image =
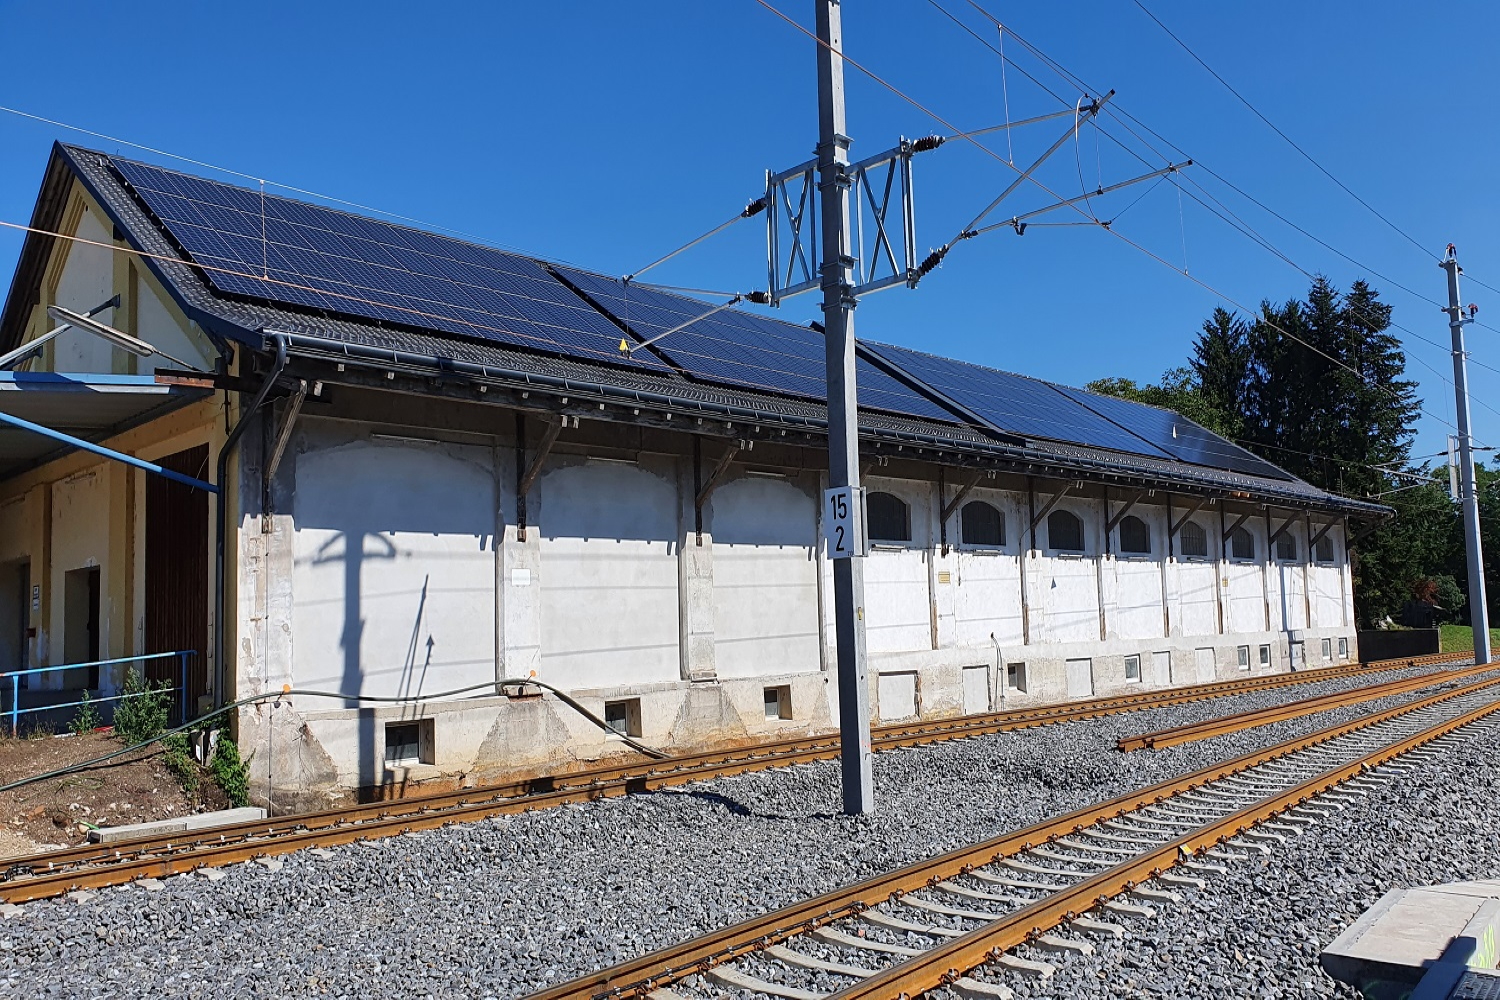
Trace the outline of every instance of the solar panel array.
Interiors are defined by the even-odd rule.
[[[1173,457],[1060,392],[1050,383],[890,345],[866,342],[864,346],[922,383],[927,384],[988,423],[992,429],[1021,436],[1055,440],[1161,458]]]
[[[338,314],[437,331],[572,356],[664,369],[659,360],[644,352],[627,361],[618,352],[619,331],[535,261],[526,257],[335,210],[158,168],[112,157],[113,165],[218,291]]]
[[[555,268],[571,287],[533,258],[128,160],[111,159],[115,169],[203,272],[212,287],[223,293],[581,358],[665,371],[674,366],[693,379],[822,402],[825,397],[825,340],[811,329],[737,309],[714,311],[714,304],[571,268]],[[859,407],[947,423],[966,423],[965,410],[993,431],[1183,462],[1284,480],[1292,478],[1279,468],[1172,412],[890,345],[861,343],[904,378],[857,358]],[[619,323],[641,341],[676,331],[629,356],[619,351]]]
[[[560,267],[558,272],[645,341],[687,323],[684,328],[657,341],[652,347],[692,376],[708,381],[822,401],[826,394],[824,336],[808,328],[734,308],[707,315],[713,304],[574,269]],[[859,407],[951,423],[961,422],[954,413],[859,358],[856,379]]]
[[[1288,480],[1290,475],[1267,461],[1171,411],[1126,400],[1056,385],[1058,390],[1157,446],[1179,460],[1189,463],[1236,471],[1251,475]]]

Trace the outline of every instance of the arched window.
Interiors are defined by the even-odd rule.
[[[1284,534],[1277,540],[1276,549],[1276,557],[1278,561],[1292,562],[1297,560],[1298,552],[1297,539],[1290,534]]]
[[[1082,520],[1071,512],[1064,510],[1056,510],[1048,516],[1048,546],[1055,551],[1074,552],[1082,552],[1084,548],[1084,535]]]
[[[1197,557],[1206,558],[1208,554],[1207,535],[1203,527],[1195,522],[1189,521],[1183,525],[1180,535],[1182,552],[1185,557]]]
[[[888,542],[910,542],[911,536],[909,505],[891,493],[875,491],[868,494],[866,500],[866,509],[868,537],[871,541]]]
[[[1119,526],[1119,542],[1121,554],[1149,554],[1151,550],[1151,535],[1149,526],[1141,519],[1132,514],[1121,519]]]
[[[1000,547],[1006,544],[1004,515],[994,506],[984,501],[971,501],[962,508],[961,517],[961,542],[966,545],[986,547]]]
[[[1323,538],[1319,539],[1315,547],[1315,557],[1317,562],[1322,563],[1330,563],[1334,562],[1334,547],[1332,538],[1326,535]]]
[[[1235,529],[1231,534],[1231,557],[1238,560],[1254,560],[1256,556],[1256,550],[1255,537],[1246,529],[1241,527]]]

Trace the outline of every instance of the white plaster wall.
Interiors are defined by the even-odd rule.
[[[114,271],[113,252],[103,247],[69,241],[66,251],[67,255],[57,286],[56,304],[79,313],[88,311],[113,295]],[[54,341],[54,370],[68,372],[112,373],[114,350],[106,340],[76,329],[68,329]],[[112,228],[87,207],[81,217],[75,233],[83,239],[108,244],[112,242]],[[118,321],[113,311],[106,311],[96,316],[101,322],[110,323]]]
[[[870,654],[932,649],[932,602],[929,564],[933,554],[930,530],[933,519],[931,485],[892,480],[872,479],[866,484],[868,491],[890,492],[909,504],[912,538],[909,544],[872,543],[865,565],[866,644]],[[832,573],[830,565],[826,585],[828,620],[832,621]]]
[[[720,677],[740,677],[820,670],[816,544],[817,501],[789,481],[747,477],[719,486],[712,495],[707,526],[712,534],[715,664]]]
[[[50,651],[38,651],[47,660],[34,665],[51,665],[64,662],[65,610],[65,575],[69,570],[103,566],[108,558],[109,532],[109,479],[107,467],[100,464],[57,483],[52,487],[50,611],[49,631],[52,638]],[[102,656],[111,645],[109,595],[101,579],[99,619],[99,647]],[[38,686],[52,686],[58,675],[44,678]]]
[[[183,328],[145,277],[137,273],[135,283],[137,336],[170,355],[204,370],[212,369],[214,360],[210,353]],[[157,354],[137,361],[137,371],[143,374],[153,372],[159,368],[174,369],[178,365]]]
[[[680,677],[677,542],[679,536],[677,491],[672,481],[635,466],[597,462],[565,465],[543,474],[537,486],[540,503],[535,519],[540,535],[541,650],[539,659],[541,680],[568,689],[673,681]]]
[[[1263,577],[1263,561],[1266,553],[1265,536],[1262,526],[1253,517],[1242,526],[1255,538],[1256,560],[1242,562],[1231,559],[1223,566],[1224,579],[1228,580],[1225,590],[1226,633],[1263,631],[1267,628],[1265,595]],[[1274,618],[1270,628],[1277,628]]]
[[[0,563],[28,558],[30,537],[26,496],[19,496],[0,504]]]
[[[296,686],[386,696],[434,693],[489,681],[495,677],[495,488],[490,449],[435,443],[428,444],[373,440],[328,444],[329,438],[310,430],[305,450],[296,456],[292,633]]]
[[[1068,509],[1083,521],[1085,551],[1083,555],[1058,554],[1047,548],[1047,522],[1045,518],[1037,530],[1038,554],[1028,569],[1028,598],[1033,613],[1031,635],[1033,643],[1100,640],[1098,569],[1099,538],[1102,525],[1098,505],[1092,502],[1064,500],[1053,509]]]
[[[991,634],[1003,645],[1017,645],[1023,641],[1020,586],[1020,559],[1024,525],[1019,498],[1012,494],[992,490],[974,489],[967,500],[980,500],[994,505],[1005,518],[1005,545],[998,549],[977,548],[963,544],[961,532],[961,509],[955,512],[949,527],[949,538],[957,541],[954,575],[954,593],[956,640],[959,646],[991,646]]]

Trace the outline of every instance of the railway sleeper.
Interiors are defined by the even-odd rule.
[[[1125,938],[1126,928],[1121,925],[1086,917],[1078,917],[1068,922],[1068,928],[1073,931],[1100,937],[1109,937],[1119,940]]]
[[[923,954],[923,950],[856,936],[830,926],[821,926],[810,932],[812,937],[825,942],[863,951],[882,953],[904,957],[911,957]]]
[[[1014,995],[1012,991],[1003,985],[991,983],[965,976],[957,979],[949,985],[949,989],[959,996],[971,1000],[1010,1000]]]
[[[859,920],[888,929],[948,938],[961,937],[965,932],[957,929],[911,921],[894,916],[876,908],[863,910],[859,915]]]
[[[820,1000],[828,995],[762,979],[740,971],[727,964],[707,969],[705,975],[710,979],[723,985],[739,990],[782,998],[782,1000]]]
[[[829,961],[797,951],[783,944],[774,944],[765,948],[765,954],[789,965],[812,970],[834,973],[860,979],[867,978],[875,974],[878,970]]]

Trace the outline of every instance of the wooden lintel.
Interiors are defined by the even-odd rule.
[[[563,421],[549,423],[543,437],[526,469],[518,487],[518,496],[523,498],[528,494],[562,429]]]
[[[734,444],[729,447],[719,459],[708,479],[696,497],[695,504],[696,508],[701,510],[720,481],[728,471],[734,459],[740,451],[740,445]]]
[[[963,501],[986,474],[985,470],[979,470],[969,482],[961,488],[951,501],[945,504],[941,514],[942,522],[945,524]]]
[[[1207,504],[1209,498],[1204,497],[1199,499],[1197,503],[1186,511],[1182,516],[1169,526],[1170,537],[1176,537],[1189,519]]]
[[[1075,484],[1069,482],[1059,492],[1052,496],[1044,506],[1031,520],[1030,529],[1033,539],[1038,526],[1047,516],[1056,504],[1073,489]]]
[[[1126,514],[1142,499],[1146,496],[1147,490],[1139,491],[1125,503],[1123,507],[1107,520],[1106,527],[1106,532],[1113,531]]]
[[[1255,513],[1252,511],[1240,515],[1234,523],[1224,530],[1223,536],[1223,540],[1227,541],[1233,534],[1237,530]]]

